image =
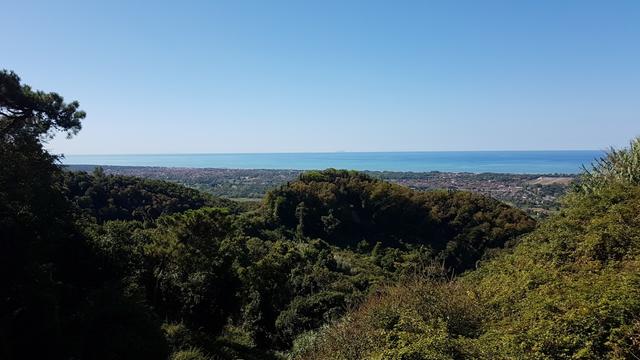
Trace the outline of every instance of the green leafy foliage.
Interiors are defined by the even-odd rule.
[[[54,92],[35,91],[29,86],[21,83],[20,77],[13,72],[2,70],[0,74],[0,133],[4,142],[20,142],[26,140],[39,142],[42,137],[53,137],[56,131],[66,132],[69,136],[77,133],[81,128],[81,120],[86,117],[86,112],[78,110],[80,104],[76,101],[65,103],[63,97]]]
[[[157,330],[157,318],[132,296],[127,295],[119,285],[119,279],[112,277],[106,267],[95,266],[105,260],[94,252],[88,238],[75,222],[73,208],[61,190],[61,171],[55,163],[57,158],[43,149],[42,141],[54,136],[57,130],[74,135],[80,128],[80,120],[85,117],[77,102],[65,103],[59,94],[31,90],[29,86],[21,84],[18,76],[10,72],[0,70],[0,187],[0,297],[0,359],[53,358],[81,358],[85,359],[159,357],[165,356],[164,339]],[[133,343],[145,345],[132,349]]]
[[[637,259],[640,242],[640,217],[640,189],[636,187],[615,186],[590,196],[574,195],[562,212],[529,237],[511,253],[483,266],[479,272],[470,275],[466,281],[476,282],[480,293],[492,310],[495,318],[490,319],[490,330],[487,335],[496,348],[500,344],[512,344],[511,352],[531,354],[530,358],[541,357],[598,359],[603,358],[625,358],[640,353],[640,349],[628,332],[640,318],[640,282]],[[497,285],[508,283],[513,285],[507,287]]]
[[[453,192],[441,191],[417,192],[401,186],[374,179],[361,173],[333,170],[303,173],[299,179],[267,194],[264,206],[266,215],[273,222],[301,236],[324,239],[337,246],[354,248],[363,241],[372,247],[378,242],[384,247],[395,247],[403,249],[424,245],[445,262],[446,266],[461,271],[474,267],[476,261],[482,257],[486,249],[502,247],[508,240],[533,229],[534,221],[520,211],[490,198],[466,192]]]
[[[319,330],[316,335],[302,347],[294,349],[296,358],[315,359],[335,358],[340,359],[456,359],[463,354],[458,350],[460,339],[475,336],[479,331],[482,321],[482,309],[471,288],[464,284],[446,281],[438,276],[430,277],[411,280],[381,289],[371,296],[356,309],[331,326]]]
[[[359,308],[346,314],[343,319],[321,330],[294,349],[293,357],[304,359],[338,358],[345,359],[634,359],[640,356],[640,208],[640,186],[631,180],[634,176],[608,176],[605,182],[588,182],[590,189],[578,188],[566,197],[561,211],[527,235],[512,249],[505,250],[490,260],[482,262],[479,268],[453,280],[435,282],[430,278],[420,278],[415,282],[392,286],[368,298]],[[608,173],[608,164],[596,163],[594,173]]]
[[[149,302],[162,317],[171,321],[182,321],[189,327],[217,334],[224,326],[228,315],[236,304],[236,291],[237,283],[232,267],[235,254],[231,244],[224,241],[228,234],[231,226],[227,213],[223,210],[207,208],[159,219],[157,227],[139,234],[145,244],[143,248],[146,269],[151,280],[146,286],[150,298]]]
[[[0,71],[0,168],[0,281],[0,358],[116,359],[258,359],[283,358],[400,359],[631,358],[640,354],[640,288],[638,262],[640,236],[640,186],[637,181],[637,139],[629,150],[615,151],[582,178],[581,187],[568,196],[561,211],[534,230],[535,222],[521,211],[481,195],[456,191],[415,191],[355,172],[332,170],[309,172],[269,193],[260,208],[243,212],[237,205],[176,184],[119,176],[107,176],[98,168],[93,174],[61,172],[55,157],[44,150],[41,142],[59,131],[75,134],[85,114],[56,94],[33,91],[14,74]]]
[[[128,291],[143,295],[144,301],[156,316],[178,325],[165,327],[174,335],[166,337],[175,352],[193,346],[218,356],[230,353],[228,346],[212,340],[218,337],[225,338],[232,328],[243,334],[243,343],[250,353],[256,347],[264,354],[272,349],[286,349],[299,333],[310,330],[342,314],[346,306],[352,306],[365,295],[368,287],[376,280],[359,271],[345,273],[345,269],[337,267],[332,248],[320,240],[300,242],[277,237],[273,239],[247,236],[243,231],[246,219],[253,219],[247,214],[237,215],[226,210],[214,208],[202,208],[177,214],[162,216],[153,223],[145,225],[134,221],[109,221],[95,228],[91,235],[94,251],[105,259],[113,259],[100,264],[118,277]]]
[[[132,220],[147,221],[156,219],[160,216],[208,206],[213,207],[222,207],[239,210],[238,205],[232,201],[213,197],[207,194],[179,185],[162,181],[123,176],[105,175],[99,166],[92,174],[80,172],[66,172],[64,179],[64,188],[69,199],[89,217],[94,218],[99,224],[109,220]]]
[[[589,193],[596,192],[606,188],[608,185],[617,184],[640,185],[640,136],[631,141],[629,147],[617,150],[612,148],[605,156],[597,160],[589,169],[585,167],[584,171],[579,180],[574,186],[577,191]]]

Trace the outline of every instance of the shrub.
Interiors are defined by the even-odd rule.
[[[175,352],[171,355],[170,360],[211,360],[212,358],[207,355],[200,349],[195,347],[184,350],[180,350]]]

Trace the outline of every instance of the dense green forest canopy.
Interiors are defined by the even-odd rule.
[[[614,151],[583,176],[566,199],[561,212],[539,226],[522,211],[481,195],[458,191],[418,192],[355,172],[335,170],[309,172],[269,193],[256,210],[175,184],[123,176],[107,176],[99,169],[92,173],[65,173],[42,145],[57,132],[76,134],[85,115],[76,101],[67,104],[59,94],[34,91],[11,72],[0,72],[0,235],[0,359],[287,359],[395,359],[632,358],[640,353],[638,253],[640,218],[637,139],[628,150]]]
[[[105,175],[102,169],[97,167],[92,174],[81,172],[64,172],[63,187],[66,197],[86,215],[93,218],[99,223],[111,220],[137,220],[141,221],[154,220],[160,216],[205,207],[225,207],[236,211],[240,209],[238,203],[228,200],[211,196],[205,193],[169,182],[122,176]]]
[[[474,266],[486,249],[502,247],[506,241],[531,230],[535,222],[519,210],[484,196],[462,191],[440,191],[418,192],[353,171],[327,170],[303,173],[299,179],[268,193],[264,205],[266,216],[273,222],[295,232],[298,236],[324,239],[334,246],[371,249],[375,246],[414,249],[421,247],[443,260],[447,267],[464,270]]]
[[[613,151],[582,175],[573,192],[566,196],[561,211],[527,235],[514,247],[483,263],[478,268],[452,281],[423,277],[391,285],[365,300],[359,307],[329,327],[302,336],[294,347],[294,354],[300,359],[322,359],[329,358],[354,359],[637,359],[640,355],[640,187],[639,181],[640,139],[635,139],[627,149]]]
[[[2,168],[0,193],[2,217],[2,314],[0,352],[3,358],[31,358],[46,354],[50,358],[108,359],[213,356],[225,358],[278,356],[301,334],[338,319],[346,309],[357,305],[379,284],[413,274],[435,263],[458,269],[470,268],[491,248],[500,247],[519,234],[530,230],[534,224],[524,213],[490,199],[468,193],[446,192],[422,194],[353,172],[331,170],[304,174],[300,179],[273,191],[258,210],[247,211],[232,201],[219,199],[173,183],[120,176],[107,176],[98,168],[93,173],[63,172],[42,145],[58,131],[76,134],[85,115],[75,102],[66,104],[60,95],[30,90],[14,73],[2,72]]]

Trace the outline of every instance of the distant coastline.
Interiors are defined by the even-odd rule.
[[[185,168],[247,169],[293,170],[314,170],[332,168],[372,171],[422,172],[439,171],[446,172],[540,174],[575,174],[580,172],[583,165],[588,165],[603,154],[601,150],[567,150],[565,151],[449,151],[427,152],[343,152],[321,153],[277,153],[199,154],[162,154],[118,155],[66,155],[62,162],[66,165],[88,165],[133,166]]]
[[[518,207],[533,215],[544,215],[558,208],[558,200],[576,177],[571,174],[519,174],[487,173],[477,174],[466,172],[407,172],[385,171],[364,171],[368,175],[417,190],[433,190],[437,189],[470,191],[490,196]],[[123,175],[174,182],[218,196],[241,201],[256,201],[262,198],[268,191],[297,179],[302,170],[189,168],[138,166],[107,166],[102,166],[104,173],[111,175]],[[67,170],[92,172],[97,165],[67,165]]]

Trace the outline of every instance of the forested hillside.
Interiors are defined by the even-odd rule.
[[[337,320],[382,285],[436,267],[446,275],[474,267],[478,260],[535,226],[525,213],[485,197],[462,192],[420,193],[354,172],[332,170],[308,173],[268,194],[261,207],[248,212],[233,202],[219,199],[175,184],[120,176],[106,176],[99,168],[91,174],[63,172],[56,163],[56,157],[43,149],[43,141],[58,132],[77,133],[85,115],[75,102],[66,104],[58,94],[33,91],[11,72],[2,72],[2,142],[0,183],[2,247],[2,274],[0,356],[7,359],[37,358],[123,359],[156,358],[282,358],[299,336]]]
[[[83,172],[64,172],[63,189],[67,198],[85,214],[100,223],[110,220],[153,220],[162,215],[166,215],[207,206],[212,207],[225,207],[238,211],[239,204],[229,200],[214,197],[204,193],[168,182],[123,176],[106,175],[98,166],[91,175]]]
[[[470,191],[488,196],[515,206],[534,216],[542,218],[557,210],[559,198],[566,192],[575,177],[573,174],[544,174],[458,173],[433,171],[429,172],[411,172],[365,171],[364,173],[372,177],[405,186],[417,190],[447,190]],[[264,197],[268,191],[298,178],[303,171],[299,170],[254,169],[198,168],[132,166],[106,166],[101,166],[106,174],[130,176],[174,182],[218,196],[234,199],[255,201]],[[66,165],[65,168],[71,171],[93,171],[97,165]]]
[[[270,221],[287,229],[296,235],[323,239],[333,245],[354,249],[391,248],[403,250],[421,249],[442,260],[446,267],[462,271],[474,266],[487,249],[502,247],[506,241],[531,230],[535,223],[521,211],[487,197],[466,192],[450,191],[438,191],[420,192],[372,178],[367,175],[354,172],[328,170],[323,172],[309,172],[301,175],[300,179],[268,193],[263,210]]]
[[[302,359],[360,359],[364,358],[385,359],[636,359],[640,354],[640,139],[635,139],[628,150],[613,151],[582,176],[575,188],[564,200],[562,210],[525,237],[513,248],[481,264],[479,268],[451,281],[429,276],[391,285],[366,299],[361,306],[330,326],[301,338],[295,353]]]
[[[107,176],[99,169],[90,174],[63,172],[55,156],[45,150],[42,143],[57,133],[77,134],[84,116],[77,102],[65,103],[61,95],[31,90],[13,72],[1,71],[0,76],[0,235],[0,359],[175,359],[463,359],[634,358],[640,354],[638,253],[640,236],[640,145],[637,139],[629,150],[615,151],[582,176],[557,215],[539,225],[520,210],[484,196],[460,191],[416,191],[355,172],[331,169],[301,174],[299,178],[269,192],[260,206],[252,210],[176,184],[123,176]]]

